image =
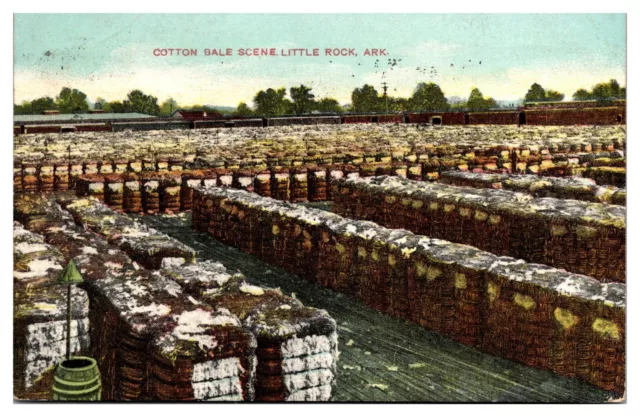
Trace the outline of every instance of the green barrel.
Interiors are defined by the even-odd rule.
[[[100,401],[101,397],[101,383],[100,372],[96,362],[93,358],[81,356],[77,356],[62,362],[57,366],[54,377],[53,390],[53,401]]]

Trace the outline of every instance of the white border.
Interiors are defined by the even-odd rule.
[[[189,12],[230,13],[234,12],[271,13],[312,13],[316,12],[333,13],[528,13],[627,13],[628,43],[627,93],[629,98],[627,111],[628,129],[628,197],[627,209],[631,214],[640,207],[638,194],[640,170],[635,167],[640,149],[637,122],[639,116],[636,101],[640,95],[635,76],[638,72],[640,9],[638,0],[624,0],[615,2],[539,0],[534,2],[458,0],[451,2],[404,1],[377,3],[328,0],[320,2],[246,0],[241,2],[188,1],[163,4],[156,2],[141,2],[134,4],[130,1],[115,0],[101,1],[33,1],[3,4],[0,23],[2,52],[3,92],[2,109],[4,132],[0,154],[0,171],[4,180],[0,182],[1,209],[2,221],[0,225],[0,256],[6,273],[2,283],[3,336],[0,376],[0,396],[6,415],[29,415],[64,416],[89,414],[93,416],[125,415],[142,413],[155,416],[174,416],[179,413],[187,412],[195,415],[239,416],[250,415],[282,415],[303,413],[307,417],[347,414],[373,416],[391,413],[423,415],[522,416],[551,416],[578,413],[582,416],[609,414],[626,415],[639,414],[637,367],[637,311],[635,307],[638,269],[634,254],[639,248],[637,234],[640,230],[634,216],[628,216],[627,252],[629,260],[627,268],[628,286],[628,323],[634,323],[627,327],[628,403],[623,405],[460,405],[403,405],[399,404],[381,405],[239,405],[123,404],[79,405],[57,404],[12,404],[12,319],[11,250],[12,190],[12,142],[8,127],[12,127],[13,75],[12,61],[13,51],[13,13],[143,12],[182,13]]]

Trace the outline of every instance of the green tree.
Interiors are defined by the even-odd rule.
[[[20,104],[18,105],[14,104],[14,115],[21,115],[32,114],[32,107],[31,102],[25,100]]]
[[[621,88],[618,82],[614,79],[610,79],[609,84],[611,91],[611,97],[620,98],[621,92]]]
[[[366,84],[361,88],[357,88],[353,90],[351,98],[352,98],[352,110],[355,112],[372,112],[379,111],[382,106],[382,98],[378,94],[377,90],[372,86]]]
[[[473,110],[487,110],[498,106],[495,100],[489,97],[485,98],[478,88],[473,88],[471,92],[468,100],[466,104],[466,108]]]
[[[163,102],[160,106],[160,109],[159,114],[163,116],[171,116],[179,107],[178,102],[170,96],[168,99]]]
[[[536,83],[533,83],[525,96],[525,102],[536,102],[545,101],[546,97],[544,88],[540,85]]]
[[[322,113],[341,113],[345,110],[340,105],[338,101],[332,98],[325,97],[319,100],[314,103],[314,109]]]
[[[119,101],[112,101],[114,102],[110,102],[103,105],[103,110],[108,113],[124,113],[128,111],[123,103]]]
[[[157,103],[157,98],[150,95],[145,95],[142,91],[138,90],[133,90],[128,94],[127,99],[123,103],[126,112],[134,112],[146,114],[151,115],[158,115],[160,111],[160,107]]]
[[[293,105],[293,112],[298,115],[310,112],[309,111],[313,108],[315,96],[311,92],[311,88],[301,84],[299,87],[290,87],[290,94]]]
[[[414,91],[413,95],[411,98],[411,110],[448,110],[450,106],[446,99],[444,94],[440,87],[436,84],[431,82],[429,83],[419,83]]]
[[[41,114],[47,110],[59,110],[53,98],[46,96],[48,97],[42,97],[32,101],[31,104],[31,110],[32,114]]]
[[[106,100],[100,97],[97,97],[94,104],[94,109],[97,110],[101,110],[106,111],[105,106],[108,104]]]
[[[86,94],[76,89],[72,89],[68,87],[63,87],[60,93],[56,98],[56,104],[61,113],[86,113],[89,108],[86,98]]]
[[[392,112],[398,112],[405,111],[409,109],[409,101],[407,98],[399,97],[387,97],[387,102],[388,110]]]
[[[590,100],[591,99],[591,95],[586,89],[582,88],[576,91],[572,96],[573,100],[578,101]]]
[[[548,101],[561,101],[564,99],[565,95],[557,91],[553,90],[547,90],[545,94],[545,100]]]
[[[253,115],[253,112],[249,106],[244,102],[240,102],[237,107],[236,111],[234,113],[235,116],[242,117],[247,117]]]
[[[263,116],[276,116],[285,114],[290,110],[291,102],[285,99],[286,91],[284,87],[283,87],[276,90],[272,88],[266,90],[262,90],[257,93],[253,100],[254,102],[255,114]]]

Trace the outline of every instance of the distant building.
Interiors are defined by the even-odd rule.
[[[79,114],[61,114],[57,111],[45,111],[44,114],[36,115],[14,115],[14,132],[27,133],[47,133],[77,131],[112,131],[111,125],[119,123],[124,124],[134,122],[152,122],[162,120],[155,116],[138,113],[106,113],[101,111]]]
[[[172,117],[190,121],[199,120],[212,120],[223,119],[224,117],[222,114],[216,111],[203,111],[187,110],[183,110],[179,109],[173,113]]]

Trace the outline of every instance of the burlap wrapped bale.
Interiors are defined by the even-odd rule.
[[[267,169],[256,171],[254,183],[254,191],[259,195],[266,197],[271,197],[271,171]]]
[[[105,193],[104,200],[105,204],[115,210],[123,210],[124,192],[124,186],[123,179],[122,175],[118,174],[111,174],[105,176]]]
[[[173,156],[169,158],[168,163],[168,170],[171,172],[179,172],[183,170],[185,161],[183,157],[179,156]]]
[[[129,169],[129,161],[126,159],[116,159],[118,160],[114,160],[113,164],[114,168],[114,172],[115,174],[119,174],[121,175],[127,173]]]
[[[77,180],[76,193],[79,196],[84,196],[93,197],[101,201],[104,201],[104,180],[105,182],[104,176],[95,174],[93,175],[85,175],[79,176]]]
[[[160,178],[157,172],[153,171],[143,171],[140,175],[141,192],[143,211],[147,214],[157,214],[160,210]]]
[[[53,161],[41,161],[39,168],[39,176],[38,174],[39,190],[42,192],[50,192],[54,191],[55,186],[54,165]]]
[[[233,172],[233,176],[232,185],[233,188],[245,190],[249,192],[254,192],[254,182],[255,174],[252,170],[248,169],[242,169]]]
[[[66,161],[56,161],[54,165],[54,187],[55,191],[67,191],[69,188],[69,163]]]
[[[164,213],[176,213],[180,211],[181,205],[180,199],[181,197],[181,186],[182,182],[181,173],[178,171],[169,171],[162,174],[160,181],[160,211]]]
[[[395,317],[408,320],[411,318],[411,306],[409,300],[409,285],[408,276],[411,254],[415,252],[422,237],[414,235],[401,229],[388,232],[382,230],[375,238],[381,240],[386,240],[386,244],[381,245],[377,252],[380,260],[376,261],[373,257],[368,261],[374,271],[378,273],[382,272],[382,275],[376,275],[377,282],[369,287],[370,297],[374,297],[374,307]],[[361,276],[361,283],[369,279],[367,274]],[[376,270],[374,262],[381,263],[382,268]],[[374,288],[377,288],[378,294],[375,294]],[[384,266],[386,260],[386,274]]]
[[[13,185],[14,193],[19,193],[23,192],[23,185],[22,162],[18,159],[14,158],[13,169]]]
[[[217,177],[217,186],[227,188],[232,187],[233,181],[233,170],[224,168],[218,168],[215,170]],[[204,184],[207,185],[207,181],[205,180]]]
[[[198,308],[175,312],[172,322],[165,325],[160,334],[150,341],[151,359],[149,366],[149,396],[151,400],[160,401],[249,401],[254,399],[254,353],[256,342],[252,335],[241,328],[239,319],[224,309],[214,310],[198,303]]]
[[[156,161],[156,169],[158,173],[164,173],[168,171],[169,169],[169,158],[165,157],[158,157]]]
[[[84,163],[84,167],[83,174],[86,175],[95,175],[99,174],[99,165],[98,161],[92,160],[85,160]]]
[[[204,186],[217,186],[218,184],[218,174],[222,172],[222,170],[218,169],[205,169],[204,171],[203,169],[204,176],[202,182]]]
[[[602,284],[584,276],[565,273],[563,279],[555,286],[556,296],[554,300],[552,316],[554,334],[551,360],[551,369],[560,374],[581,378],[603,389],[613,391],[622,396],[625,390],[625,285],[620,283]]]
[[[138,175],[135,173],[128,173],[123,175],[123,211],[126,213],[138,213],[143,212],[141,184]]]
[[[83,163],[77,160],[72,160],[69,165],[69,181],[68,190],[76,190],[77,184],[77,180],[79,176],[83,175],[84,170]]]
[[[277,290],[264,289],[238,281],[233,281],[219,290],[208,292],[203,300],[218,308],[226,308],[241,319],[244,327],[251,331],[257,339],[256,401],[328,401],[331,396],[331,386],[334,382],[338,352],[337,345],[336,323],[325,311],[304,307],[299,301],[285,296]]]
[[[193,196],[193,187],[201,185],[205,175],[203,171],[199,170],[193,171],[187,171],[182,174],[182,181],[181,185],[180,198],[181,210],[186,211],[191,210],[192,206]]]
[[[488,298],[487,311],[487,321],[483,343],[483,348],[489,352],[535,367],[550,368],[553,332],[554,327],[551,320],[555,293],[553,289],[562,279],[564,272],[547,266],[536,264],[528,264],[520,260],[505,257],[499,259],[490,269],[487,276],[486,289]]]
[[[109,160],[104,160],[100,162],[99,167],[99,173],[103,175],[113,174],[114,170],[112,169],[114,168],[113,161]]]
[[[288,168],[283,166],[281,167],[272,167],[271,172],[272,173],[271,180],[271,197],[277,200],[288,201],[290,200],[290,172]]]
[[[327,201],[327,172],[324,167],[320,167],[316,165],[311,166],[307,167],[308,171],[309,197],[309,201],[315,202],[320,201]]]

